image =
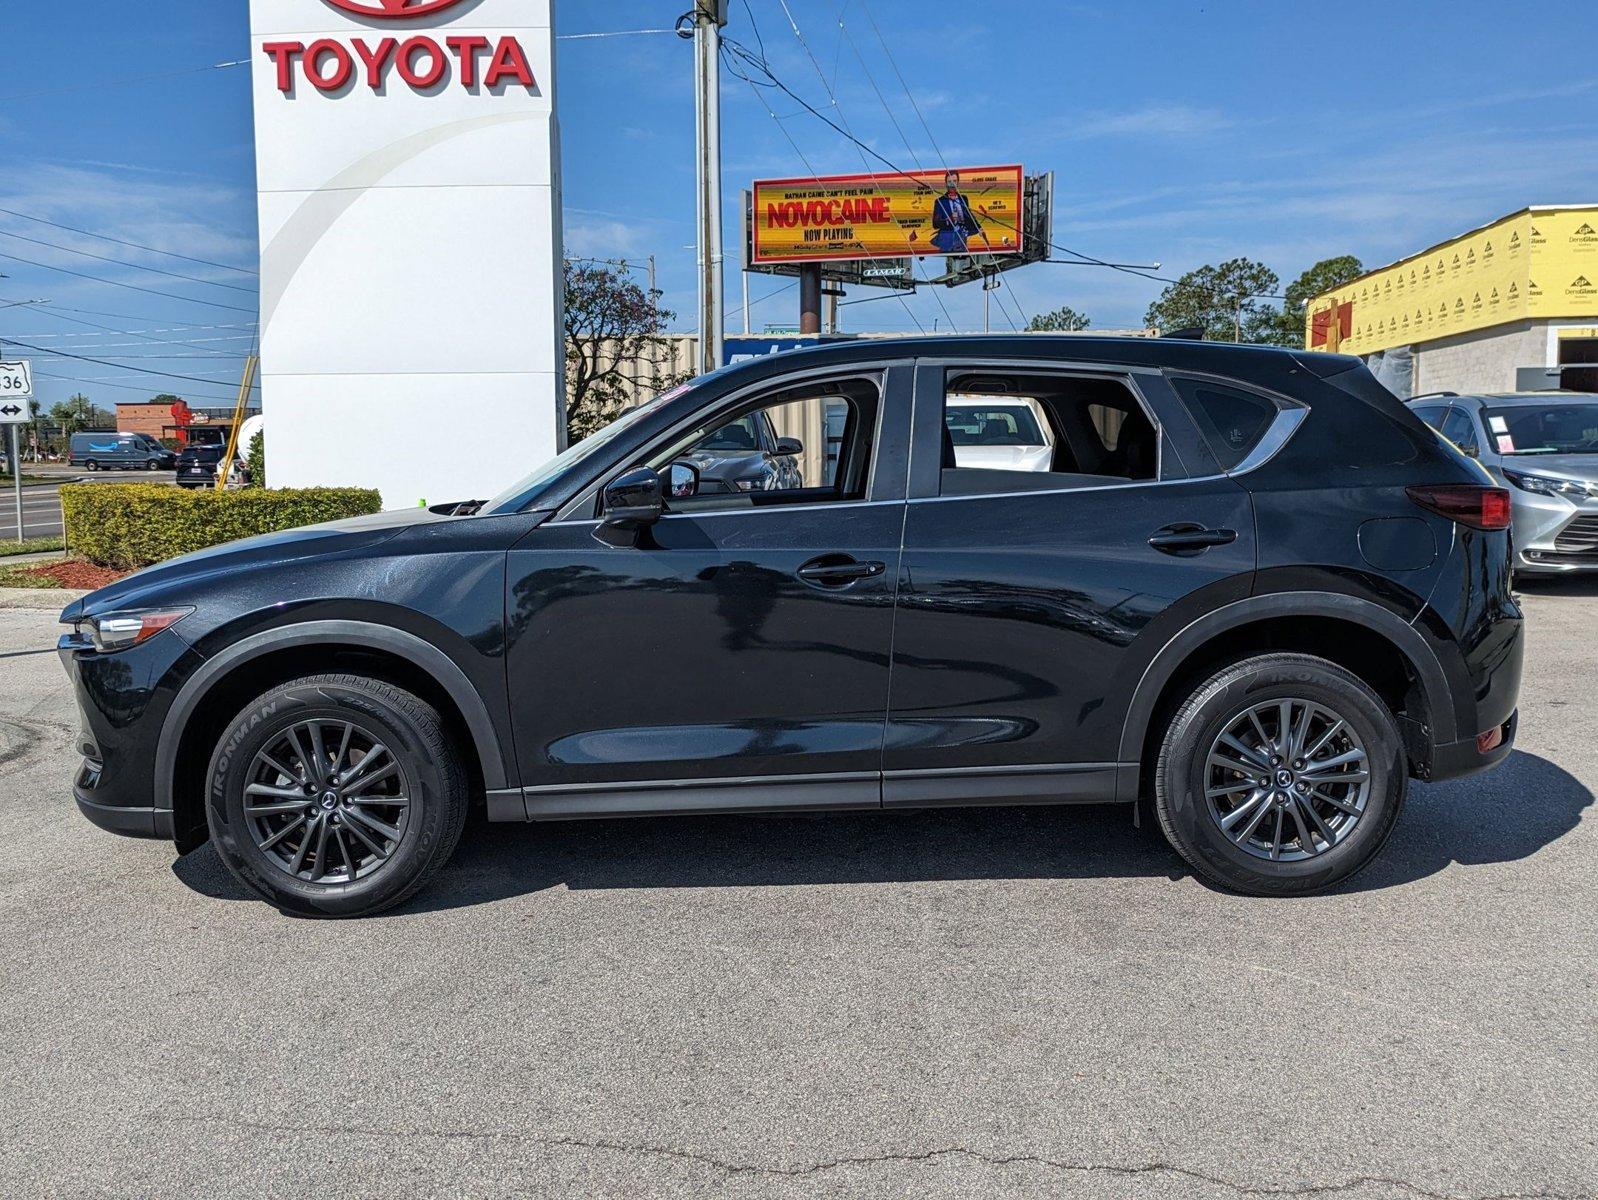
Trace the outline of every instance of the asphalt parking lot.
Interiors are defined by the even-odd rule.
[[[625,821],[518,827],[474,825],[442,882],[396,913],[353,924],[289,919],[244,896],[207,847],[175,863],[169,846],[100,834],[75,813],[67,793],[75,715],[54,654],[54,613],[0,610],[0,789],[7,825],[0,895],[0,1195],[723,1197],[1224,1197],[1270,1195],[1378,1198],[1598,1195],[1598,826],[1591,799],[1598,782],[1598,585],[1558,584],[1528,594],[1529,645],[1519,750],[1495,775],[1416,789],[1378,864],[1338,893],[1297,902],[1239,899],[1205,888],[1116,810],[1058,809]]]

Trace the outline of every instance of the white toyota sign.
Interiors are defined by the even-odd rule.
[[[274,486],[347,485],[378,487],[388,509],[490,496],[556,453],[563,429],[562,293],[558,131],[553,70],[551,0],[250,0],[262,271],[262,392],[269,482]]]

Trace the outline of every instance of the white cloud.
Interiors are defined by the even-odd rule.
[[[643,231],[636,222],[579,216],[575,219],[567,219],[564,226],[564,248],[567,255],[603,258],[615,258],[630,257],[648,253]]]
[[[1055,136],[1065,140],[1079,140],[1106,137],[1191,137],[1210,134],[1234,127],[1238,123],[1219,110],[1195,107],[1183,104],[1150,104],[1138,108],[1120,111],[1087,112],[1061,119],[1055,126]]]

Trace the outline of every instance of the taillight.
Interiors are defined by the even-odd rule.
[[[1406,493],[1413,502],[1442,516],[1472,528],[1491,531],[1509,528],[1511,518],[1511,503],[1508,489],[1466,484],[1451,485],[1414,486],[1406,488]]]

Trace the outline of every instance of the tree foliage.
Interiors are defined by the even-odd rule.
[[[1278,316],[1276,343],[1284,346],[1302,348],[1304,344],[1308,302],[1316,296],[1341,286],[1365,272],[1361,260],[1350,254],[1320,260],[1305,271],[1286,288],[1284,304]]]
[[[68,438],[74,433],[103,427],[108,428],[115,423],[109,412],[92,403],[88,397],[81,393],[77,393],[53,406],[50,413],[51,420],[60,427],[64,436]]]
[[[1206,265],[1181,276],[1174,284],[1168,285],[1146,312],[1146,324],[1167,332],[1188,327],[1201,327],[1207,340],[1223,341],[1264,342],[1274,340],[1280,315],[1270,298],[1279,286],[1279,277],[1263,264],[1241,257],[1215,265]]]
[[[1035,315],[1028,324],[1027,330],[1033,332],[1079,332],[1089,329],[1091,319],[1067,305],[1063,305],[1053,311]]]
[[[576,442],[615,420],[630,400],[645,397],[680,383],[685,376],[671,371],[669,345],[659,330],[676,315],[659,307],[659,295],[636,285],[623,270],[606,264],[565,261],[565,328],[568,401],[567,422],[569,441]]]

